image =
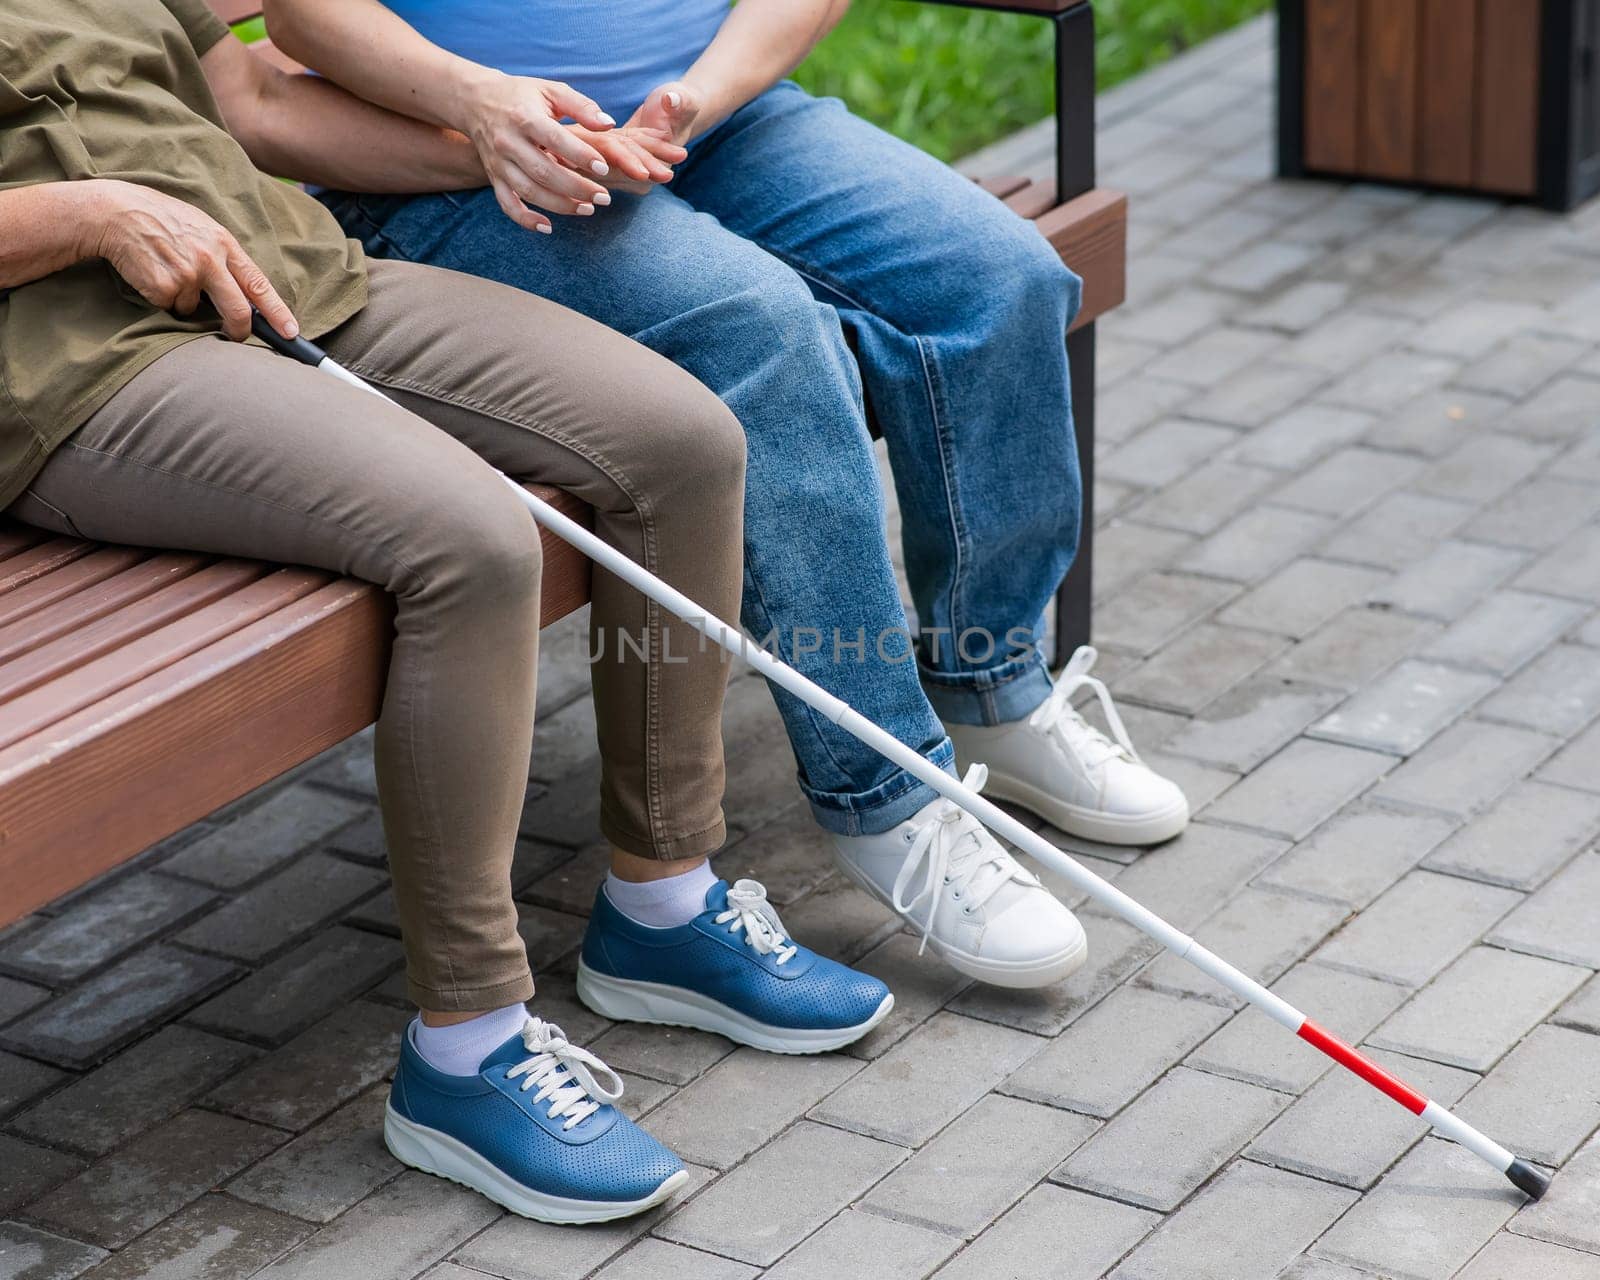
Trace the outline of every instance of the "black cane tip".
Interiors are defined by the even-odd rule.
[[[1506,1171],[1507,1178],[1533,1201],[1540,1200],[1550,1185],[1551,1178],[1531,1164],[1519,1158],[1514,1159]]]

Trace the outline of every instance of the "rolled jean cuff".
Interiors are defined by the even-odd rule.
[[[453,986],[448,989],[426,986],[407,973],[408,996],[417,1007],[434,1012],[485,1012],[529,1001],[534,995],[534,982],[530,970],[524,965],[520,974],[495,983],[469,987]]]
[[[823,829],[835,834],[849,836],[874,835],[891,829],[912,816],[939,796],[932,788],[905,770],[899,770],[889,779],[868,791],[851,793],[817,791],[801,783],[801,788],[811,806],[816,821]],[[950,740],[945,738],[924,757],[943,771],[954,775],[954,748]]]
[[[970,672],[939,672],[919,663],[919,674],[928,700],[941,720],[947,723],[990,726],[1018,721],[1026,717],[1049,697],[1054,685],[1043,659],[1036,651],[998,667]]]
[[[696,832],[656,839],[629,831],[602,807],[599,822],[601,832],[614,848],[641,858],[670,861],[711,854],[726,842],[727,832],[725,821],[720,813],[712,825]]]

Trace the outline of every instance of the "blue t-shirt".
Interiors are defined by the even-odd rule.
[[[727,0],[386,0],[386,5],[434,44],[472,61],[509,73],[566,82],[595,100],[620,123],[627,119],[656,85],[681,77],[714,36],[731,7]]]

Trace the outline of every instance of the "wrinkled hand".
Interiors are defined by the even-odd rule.
[[[467,132],[504,213],[524,228],[548,233],[553,229],[550,220],[536,209],[587,217],[611,199],[605,186],[597,180],[610,174],[610,165],[590,139],[611,130],[616,122],[587,97],[561,82],[496,74],[477,87],[468,108]],[[581,127],[575,131],[560,124],[568,116]]]
[[[227,229],[193,206],[148,188],[118,181],[105,182],[100,215],[92,220],[87,256],[104,257],[130,286],[154,306],[186,316],[198,309],[202,295],[209,297],[220,316],[225,334],[237,342],[250,337],[252,305],[285,337],[296,337],[300,327],[264,273]]]
[[[660,86],[649,94],[627,123],[626,127],[649,133],[659,138],[682,146],[691,138],[696,120],[706,108],[704,96],[699,89],[684,81],[673,81]]]
[[[684,148],[651,132],[626,126],[599,134],[570,123],[566,128],[594,147],[610,166],[611,173],[601,181],[611,190],[643,195],[655,185],[669,182],[673,176],[672,166],[682,161],[688,154]]]

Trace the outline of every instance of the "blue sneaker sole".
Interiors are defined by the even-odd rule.
[[[808,1054],[825,1052],[856,1042],[885,1019],[893,1007],[893,995],[888,993],[870,1017],[856,1025],[840,1028],[789,1028],[762,1023],[720,1002],[690,990],[669,985],[614,977],[594,971],[580,959],[576,983],[578,998],[593,1011],[611,1020],[682,1026],[718,1033],[737,1043],[775,1053]]]
[[[636,1215],[664,1202],[688,1184],[689,1172],[680,1168],[646,1197],[630,1201],[590,1201],[550,1195],[520,1183],[480,1154],[452,1136],[404,1118],[391,1107],[386,1108],[384,1135],[386,1147],[403,1164],[466,1186],[512,1212],[531,1219],[558,1224],[602,1222]]]

